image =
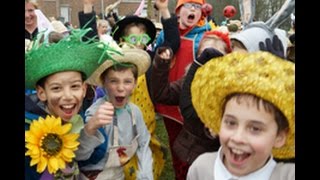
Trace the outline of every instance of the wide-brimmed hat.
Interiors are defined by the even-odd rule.
[[[126,26],[132,23],[141,23],[145,25],[146,27],[146,32],[149,36],[152,39],[147,43],[150,44],[154,41],[156,34],[156,28],[154,24],[151,20],[134,15],[129,15],[131,16],[127,16],[117,22],[115,26],[112,29],[112,35],[114,40],[118,42],[119,42],[120,38],[124,35],[124,30]]]
[[[107,69],[112,66],[116,63],[130,63],[135,64],[138,70],[138,76],[142,75],[143,74],[147,71],[150,66],[151,62],[151,59],[149,55],[146,51],[139,49],[135,48],[133,49],[122,49],[121,54],[115,54],[111,55],[111,56],[114,61],[106,61],[95,70],[92,74],[87,80],[86,82],[89,84],[97,86],[101,86],[102,85],[101,78],[100,78],[103,72]]]
[[[78,30],[71,31],[71,35],[61,40],[57,43],[49,44],[40,44],[37,39],[31,49],[25,55],[25,87],[29,89],[34,89],[38,81],[43,78],[47,76],[58,72],[67,71],[77,71],[82,72],[87,79],[95,69],[106,60],[107,60],[109,56],[108,50],[112,50],[108,45],[98,41],[92,40],[85,42],[84,43],[81,39],[85,33],[89,31],[89,29],[85,30]]]
[[[220,57],[211,60],[197,70],[192,83],[191,88],[192,102],[197,113],[204,124],[215,132],[219,132],[223,113],[222,109],[226,96],[233,93],[246,93],[253,94],[261,98],[270,102],[278,108],[279,108],[288,120],[289,126],[289,130],[286,143],[282,148],[273,148],[273,156],[282,159],[291,158],[295,157],[295,75],[295,67],[294,63],[282,59],[267,52],[260,51],[251,54],[236,52]]]
[[[52,27],[53,25],[53,30],[59,33],[69,33],[69,31],[67,27],[60,21],[56,20],[52,20],[54,21],[51,21]]]

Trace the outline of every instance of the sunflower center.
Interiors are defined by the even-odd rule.
[[[41,147],[48,155],[53,156],[59,153],[62,148],[62,141],[60,137],[56,134],[54,134],[50,133],[46,135],[42,141],[42,143]]]

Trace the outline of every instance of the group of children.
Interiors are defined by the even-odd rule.
[[[158,179],[163,169],[165,158],[165,151],[155,134],[155,113],[162,115],[168,134],[176,180],[211,179],[295,179],[294,163],[277,163],[274,159],[289,159],[295,157],[294,128],[294,63],[285,60],[267,48],[261,50],[272,52],[257,52],[253,53],[242,44],[249,53],[232,52],[232,45],[228,33],[207,22],[202,10],[203,0],[177,0],[176,15],[170,14],[168,7],[168,0],[156,0],[156,6],[162,15],[163,30],[155,40],[156,28],[150,20],[135,16],[128,16],[117,22],[113,32],[113,39],[118,42],[121,48],[114,49],[107,43],[90,38],[97,34],[96,22],[92,20],[93,10],[90,1],[86,1],[84,11],[78,15],[82,17],[81,25],[93,22],[94,32],[82,29],[71,30],[69,35],[49,44],[36,41],[25,56],[26,89],[36,89],[36,95],[25,95],[26,115],[25,131],[29,130],[30,123],[42,116],[53,115],[62,119],[63,124],[74,123],[71,119],[81,111],[86,94],[88,85],[102,88],[104,93],[86,109],[79,139],[80,144],[75,153],[74,163],[68,163],[66,168],[72,168],[72,172],[60,171],[64,179]],[[47,172],[39,173],[31,158],[26,155],[25,168],[25,179],[56,179],[55,175]],[[157,46],[152,50],[146,48],[155,41]],[[30,6],[26,0],[26,8]]]

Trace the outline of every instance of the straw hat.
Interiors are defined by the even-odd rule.
[[[92,40],[89,42],[82,42],[81,37],[91,29],[83,30],[78,30],[71,33],[73,34],[59,41],[58,43],[54,43],[49,45],[44,43],[40,45],[38,41],[34,42],[32,47],[25,55],[25,87],[28,89],[34,89],[38,81],[42,78],[55,73],[65,71],[78,71],[83,73],[87,79],[90,75],[104,60],[108,59],[108,52],[111,48],[107,45],[103,43]]]
[[[223,112],[222,108],[226,96],[233,93],[250,93],[270,102],[280,109],[289,121],[289,130],[286,143],[282,148],[273,149],[273,156],[277,158],[283,159],[295,157],[295,99],[295,67],[294,63],[279,58],[267,52],[259,52],[250,54],[235,52],[215,59],[208,62],[203,66],[198,69],[194,77],[191,87],[192,102],[197,113],[204,124],[215,132],[219,132]]]
[[[64,27],[64,25],[61,21],[55,20],[53,21],[51,21],[52,27],[53,25],[53,30],[60,33],[64,33],[69,32],[69,31],[65,25]]]
[[[111,55],[111,58],[116,61],[106,61],[96,69],[92,75],[88,78],[86,82],[89,84],[97,86],[101,86],[102,84],[100,78],[100,77],[105,70],[114,65],[114,63],[122,63],[126,62],[127,63],[131,63],[136,65],[138,70],[138,76],[142,75],[143,74],[147,71],[150,66],[151,62],[151,59],[149,55],[146,51],[139,49],[136,48],[132,49],[122,49],[122,55],[120,54],[115,54]]]

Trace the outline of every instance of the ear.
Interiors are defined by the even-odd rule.
[[[39,86],[37,86],[36,89],[38,98],[43,102],[47,101],[46,92],[45,94],[45,89],[43,87]]]
[[[274,146],[275,148],[279,148],[283,146],[285,143],[287,138],[288,130],[281,130],[283,131],[279,132],[275,140]]]
[[[82,87],[84,93],[83,94],[83,98],[85,98],[87,90],[88,87],[86,83],[84,83],[83,82]]]

